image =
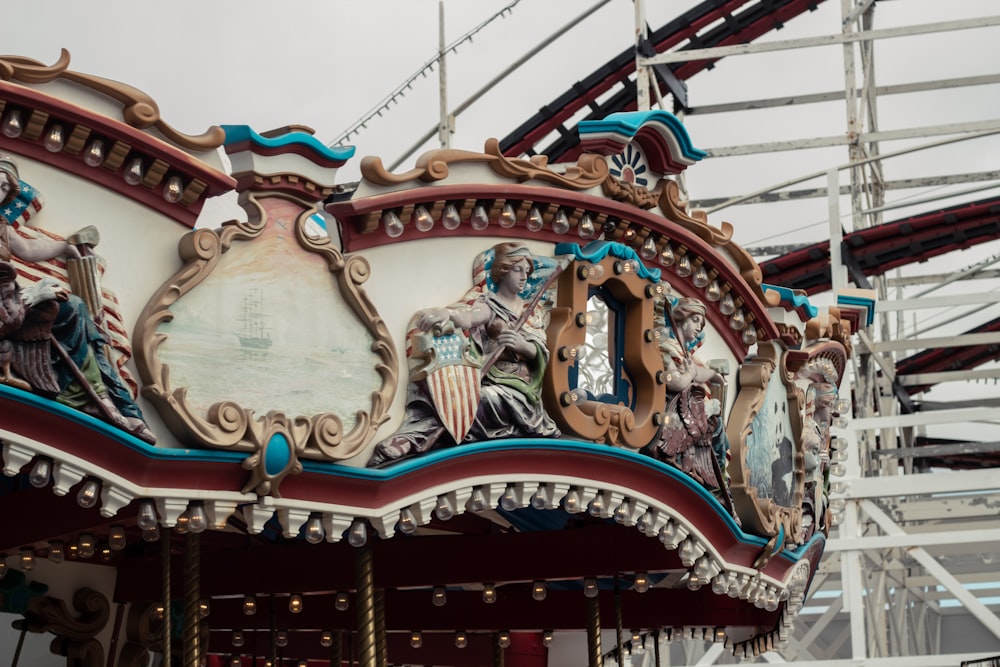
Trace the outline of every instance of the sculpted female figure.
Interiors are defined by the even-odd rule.
[[[466,361],[481,365],[481,374],[478,379],[478,398],[471,407],[466,427],[460,426],[461,415],[454,415],[461,408],[449,407],[469,400],[463,389],[452,388],[447,396],[437,389],[433,372],[421,367],[410,379],[405,420],[396,433],[377,444],[368,463],[371,467],[426,451],[436,446],[449,446],[459,443],[510,437],[559,437],[558,428],[544,410],[541,401],[541,382],[548,359],[544,333],[527,322],[523,294],[535,261],[525,245],[513,242],[499,244],[492,249],[493,260],[490,270],[492,289],[484,289],[472,302],[421,311],[414,317],[414,355],[436,341],[461,339],[467,341]],[[441,349],[434,356],[442,356]]]
[[[721,401],[712,395],[712,385],[720,389],[725,386],[725,378],[721,373],[705,365],[692,354],[699,343],[706,323],[706,308],[700,300],[692,298],[680,298],[672,307],[667,304],[663,308],[670,308],[669,317],[664,317],[670,325],[670,332],[660,338],[660,348],[663,359],[668,399],[665,421],[658,438],[645,449],[651,455],[674,465],[695,478],[711,491],[728,498],[728,490],[724,473],[729,449],[723,422]]]

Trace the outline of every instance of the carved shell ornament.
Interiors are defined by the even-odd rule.
[[[251,473],[243,490],[278,496],[278,484],[287,475],[302,471],[301,460],[340,461],[358,454],[385,420],[397,385],[397,353],[386,326],[361,287],[369,275],[369,264],[360,256],[344,257],[331,242],[315,209],[289,197],[245,195],[243,202],[251,220],[227,223],[221,230],[199,229],[183,237],[179,251],[185,265],[159,289],[141,314],[135,335],[137,364],[144,381],[143,392],[179,439],[206,447],[249,453],[242,465]]]

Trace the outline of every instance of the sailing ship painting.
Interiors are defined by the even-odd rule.
[[[242,347],[254,350],[264,350],[270,348],[273,342],[266,321],[267,317],[263,309],[263,296],[261,288],[250,288],[243,298],[242,310],[239,315],[241,326],[240,330],[236,334]]]

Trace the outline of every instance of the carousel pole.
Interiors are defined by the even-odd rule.
[[[622,615],[621,594],[618,575],[614,579],[614,599],[616,620],[616,643],[617,661],[619,667],[624,667],[624,661]]]
[[[161,564],[164,613],[162,626],[163,638],[162,654],[164,665],[170,667],[172,658],[171,645],[172,632],[171,605],[172,594],[171,589],[171,536],[169,531],[165,531],[166,533],[161,540]]]
[[[200,667],[202,650],[200,642],[200,535],[189,531],[186,535],[184,557],[184,625],[183,629],[184,643],[184,667]]]
[[[385,619],[385,593],[383,589],[376,589],[374,594],[375,612],[376,654],[377,667],[388,667],[387,631]]]
[[[654,648],[654,659],[655,667],[661,667],[660,648],[660,633],[659,628],[653,632]]]
[[[602,667],[600,605],[599,594],[591,598],[587,597],[587,633],[589,660],[589,667]]]
[[[339,630],[332,633],[332,641],[330,649],[330,667],[340,667],[342,662],[343,644],[343,633]]]
[[[505,649],[500,645],[499,638],[499,633],[493,633],[493,656],[492,667],[504,667],[504,659]]]
[[[376,632],[374,607],[373,558],[371,546],[367,544],[359,548],[355,562],[356,576],[357,602],[358,648],[358,661],[359,667],[377,667],[375,639]]]

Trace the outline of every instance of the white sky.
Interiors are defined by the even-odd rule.
[[[0,51],[54,63],[62,47],[69,49],[73,69],[129,83],[157,99],[164,120],[183,132],[199,134],[212,124],[248,124],[258,132],[293,123],[311,126],[321,141],[331,142],[436,54],[438,42],[438,0],[210,0],[175,0],[169,2],[35,0],[16,3],[0,27]],[[479,151],[488,137],[504,137],[537,110],[633,42],[635,5],[629,0],[609,0],[582,24],[552,40],[560,29],[599,0],[520,0],[510,13],[488,25],[446,62],[449,107],[457,106],[528,51],[546,41],[547,48],[457,118],[453,147]],[[840,90],[845,86],[842,46],[823,47],[728,58],[688,81],[690,103],[699,105]],[[877,43],[878,84],[885,85],[994,73],[1000,52],[997,27],[883,40]],[[845,134],[845,104],[838,102],[687,118],[686,122],[696,147],[707,148]],[[706,160],[687,171],[689,196],[699,199],[741,194],[847,162],[846,147]],[[349,142],[357,146],[357,156],[340,171],[341,181],[357,180],[360,157],[378,154],[388,166],[438,123],[438,81],[436,70]],[[998,119],[1000,84],[879,98],[879,125],[882,130]],[[827,201],[819,199],[796,203],[732,207],[711,216],[713,225],[727,219],[735,225],[737,240],[747,246],[820,240],[827,237]],[[996,138],[959,144],[884,163],[886,180],[997,169],[1000,143]],[[876,29],[998,14],[996,0],[882,0],[876,4]],[[450,43],[515,1],[511,0],[445,0],[446,42]],[[841,2],[828,0],[758,42],[840,33]],[[693,0],[645,0],[648,23],[655,29],[697,3]],[[883,154],[930,139],[882,143]],[[407,169],[422,150],[437,147],[434,139],[400,166]],[[915,192],[889,192],[889,201],[915,196]],[[916,211],[892,211],[884,219],[894,220]],[[822,178],[795,187],[824,187]],[[969,200],[992,195],[994,191],[965,196]],[[921,205],[922,211],[952,202]]]

